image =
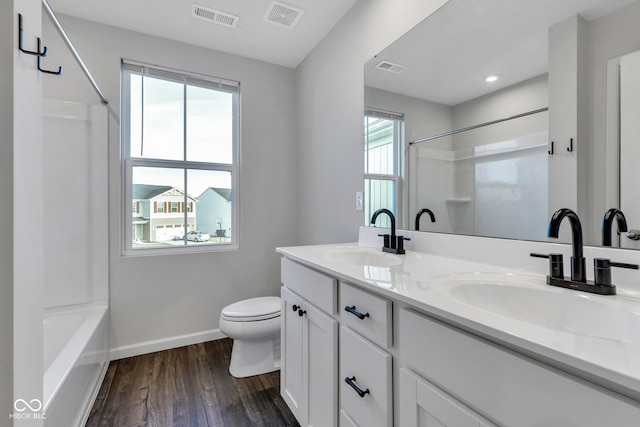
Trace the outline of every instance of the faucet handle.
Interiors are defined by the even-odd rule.
[[[559,253],[542,254],[536,253],[530,253],[530,256],[534,257],[543,258],[549,259],[550,276],[554,278],[564,279],[563,262],[563,255]]]
[[[378,236],[383,237],[383,248],[390,248],[390,235],[388,234],[378,234]]]
[[[636,264],[623,263],[612,261],[608,259],[604,258],[594,258],[594,284],[602,286],[612,286],[611,277],[611,267],[614,267],[630,269],[634,269],[638,270],[640,267]]]
[[[411,239],[403,236],[396,236],[397,240],[397,242],[396,246],[397,252],[395,252],[399,254],[403,254],[405,253],[404,246],[404,240],[409,240]]]

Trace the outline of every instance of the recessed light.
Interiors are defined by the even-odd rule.
[[[491,83],[497,81],[499,79],[499,75],[490,75],[486,77],[485,78],[485,82]]]

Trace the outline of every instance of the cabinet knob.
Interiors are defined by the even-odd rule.
[[[304,311],[301,309],[298,310],[298,314],[301,318],[305,313],[306,315],[306,310]]]
[[[364,391],[355,384],[356,379],[354,375],[353,377],[349,378],[350,377],[345,377],[345,382],[352,387],[361,398],[363,398],[366,394],[370,394],[370,390],[368,389],[364,390]]]
[[[298,311],[301,307],[297,305],[294,304],[292,307],[292,309],[294,312]]]
[[[349,306],[345,306],[345,311],[346,311],[354,315],[360,319],[362,320],[370,316],[369,313],[363,314],[359,312],[356,310],[356,306],[355,305],[350,307]]]

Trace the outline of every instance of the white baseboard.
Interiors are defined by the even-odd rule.
[[[203,342],[226,338],[226,336],[217,328],[212,330],[177,336],[162,339],[143,342],[114,348],[110,349],[109,356],[111,360],[115,360],[165,350]]]

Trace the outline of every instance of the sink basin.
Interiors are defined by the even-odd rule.
[[[554,330],[573,334],[611,340],[630,342],[640,342],[640,304],[621,297],[591,295],[577,291],[557,289],[547,286],[542,278],[533,278],[525,275],[509,274],[468,274],[458,275],[434,282],[433,289],[446,294],[452,299],[486,312]]]
[[[390,267],[402,264],[403,258],[400,256],[383,252],[378,247],[377,249],[353,246],[354,247],[337,247],[323,248],[318,250],[319,254],[324,260],[342,264],[363,266],[382,267]]]

